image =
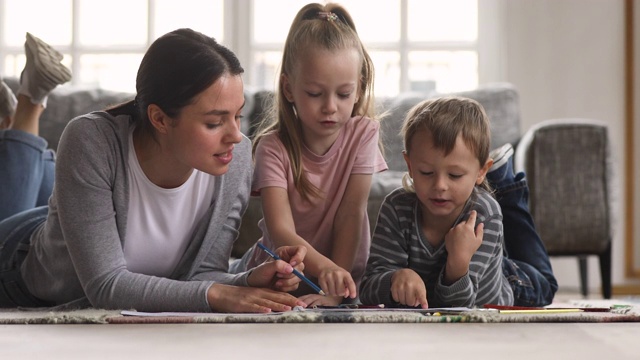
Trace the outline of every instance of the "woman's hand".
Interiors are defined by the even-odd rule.
[[[394,272],[391,279],[391,292],[393,300],[403,305],[414,307],[420,306],[425,309],[428,308],[428,304],[426,295],[426,287],[422,279],[414,270],[408,269],[401,269]]]
[[[357,294],[356,285],[350,273],[344,269],[336,265],[326,268],[321,271],[318,277],[318,284],[327,295],[355,298]]]
[[[282,312],[291,310],[294,306],[300,306],[307,307],[304,302],[289,294],[268,289],[247,287],[242,287],[220,284],[214,284],[208,289],[207,298],[212,310],[217,312],[256,313],[268,313],[272,311]]]
[[[306,246],[282,246],[274,251],[282,260],[268,261],[260,265],[253,269],[247,279],[249,286],[256,287],[268,287],[278,291],[289,292],[297,289],[301,280],[292,273],[294,268],[300,272],[304,272],[304,265],[303,261],[307,251]]]
[[[309,294],[298,297],[298,299],[302,301],[309,306],[337,306],[342,303],[343,297],[341,296],[325,296],[317,294]]]
[[[483,236],[484,224],[480,223],[477,227],[475,226],[477,213],[474,209],[466,221],[462,221],[450,230],[445,236],[445,247],[448,254],[445,269],[444,280],[446,284],[452,284],[463,276],[468,272],[470,262],[472,257],[482,244]]]

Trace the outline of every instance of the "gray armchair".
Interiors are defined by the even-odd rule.
[[[602,282],[602,296],[607,299],[611,297],[611,196],[610,185],[611,173],[608,130],[605,123],[587,119],[557,119],[539,123],[526,132],[516,149],[515,166],[517,171],[525,171],[530,190],[529,207],[538,231],[550,256],[577,256],[579,260],[582,295],[588,295],[587,285],[586,255],[598,255]]]

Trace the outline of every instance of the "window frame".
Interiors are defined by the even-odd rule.
[[[400,7],[401,24],[400,39],[397,43],[389,42],[382,42],[378,43],[366,42],[366,48],[378,51],[394,51],[400,54],[400,92],[410,91],[409,66],[409,53],[417,50],[472,51],[477,53],[478,59],[478,85],[504,81],[506,72],[504,57],[505,50],[504,45],[505,23],[504,19],[505,5],[505,0],[478,0],[478,41],[441,42],[413,41],[408,41],[407,24],[408,0],[398,0]],[[271,51],[282,51],[282,43],[274,43],[256,44],[253,40],[253,0],[225,0],[225,18],[232,18],[236,20],[231,23],[225,24],[225,39],[229,40],[226,45],[236,52],[245,69],[245,83],[250,84],[256,83],[254,52]]]
[[[409,66],[409,52],[417,50],[462,50],[476,52],[478,57],[478,84],[504,81],[506,75],[505,46],[505,0],[478,0],[478,40],[469,42],[409,42],[407,32],[407,0],[397,0],[400,7],[401,25],[400,40],[396,42],[364,43],[367,48],[377,51],[390,51],[399,53],[400,65],[400,92],[410,91]],[[256,44],[253,38],[254,0],[223,0],[224,19],[233,19],[223,24],[223,43],[236,53],[245,70],[245,84],[252,87],[259,75],[255,70],[254,52],[267,51],[282,51],[282,43]],[[147,43],[142,45],[113,46],[103,47],[81,45],[77,41],[79,31],[79,0],[72,0],[72,39],[69,45],[56,47],[60,52],[71,55],[72,59],[78,59],[85,54],[109,54],[118,53],[143,54],[157,36],[153,33],[155,17],[155,4],[157,0],[148,0]],[[4,43],[4,28],[0,26],[0,69],[4,69],[6,55],[21,55],[25,51],[21,46],[10,46]],[[73,73],[80,73],[80,61],[72,61],[71,69]],[[5,14],[5,0],[0,0],[0,14]],[[77,85],[79,80],[73,79],[71,84]]]

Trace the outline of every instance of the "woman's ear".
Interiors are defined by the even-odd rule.
[[[292,93],[291,84],[288,77],[285,73],[282,73],[280,79],[281,85],[283,93],[286,99],[291,103],[295,102],[294,101]]]
[[[147,108],[147,115],[150,122],[153,127],[160,133],[165,134],[167,133],[167,129],[171,124],[171,120],[164,112],[160,107],[155,104],[150,104]]]

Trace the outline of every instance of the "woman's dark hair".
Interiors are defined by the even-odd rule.
[[[134,100],[117,105],[105,110],[112,115],[131,115],[133,120],[144,131],[154,135],[152,127],[147,116],[147,109],[150,104],[155,104],[166,114],[171,117],[175,117],[180,114],[181,109],[192,102],[195,96],[203,91],[225,74],[238,75],[242,74],[244,70],[235,54],[224,46],[218,43],[212,38],[201,33],[187,28],[172,31],[160,37],[153,42],[145,54],[138,70],[136,81],[136,96]]]

